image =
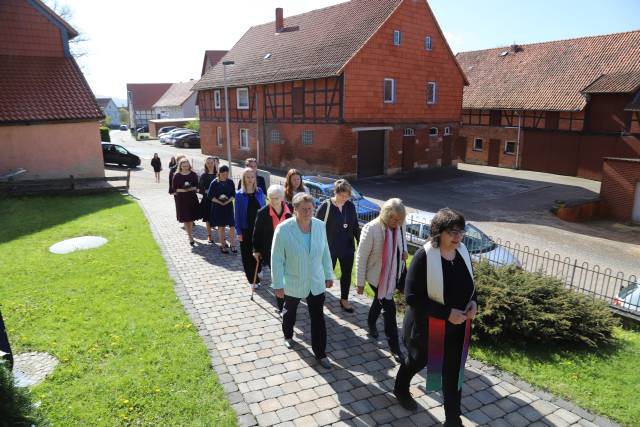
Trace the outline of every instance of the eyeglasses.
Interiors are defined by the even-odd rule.
[[[453,237],[464,237],[464,236],[466,232],[465,230],[453,229],[455,230],[448,230],[447,233],[451,235]]]

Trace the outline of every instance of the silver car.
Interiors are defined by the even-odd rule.
[[[488,236],[475,226],[467,221],[465,229],[466,233],[463,242],[469,251],[472,260],[477,261],[483,259],[487,259],[489,263],[495,266],[502,266],[513,265],[521,269],[522,264],[515,255],[505,248],[498,245]],[[406,228],[407,242],[412,244],[421,246],[426,243],[430,235],[430,225],[435,213],[427,212],[415,212],[407,215],[406,222]]]
[[[640,312],[640,282],[636,282],[630,284],[619,291],[618,296],[614,300],[614,306],[631,311]]]

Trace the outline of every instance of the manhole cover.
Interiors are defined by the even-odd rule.
[[[16,386],[21,387],[29,387],[37,384],[43,381],[54,369],[59,362],[55,357],[47,353],[41,352],[31,352],[14,355],[14,360],[13,373],[15,380]]]
[[[109,241],[103,237],[95,236],[83,236],[62,241],[50,246],[49,251],[56,254],[65,254],[80,250],[92,249],[97,248],[107,243]]]

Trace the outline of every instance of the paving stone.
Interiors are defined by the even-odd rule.
[[[520,412],[513,412],[511,413],[506,415],[504,418],[508,423],[514,427],[524,427],[529,425],[530,421],[519,413]]]
[[[296,409],[298,413],[302,416],[308,415],[311,414],[318,412],[318,408],[316,404],[314,402],[310,401],[301,401],[303,402],[295,406]]]
[[[544,416],[533,407],[529,405],[523,407],[518,410],[519,415],[520,414],[527,419],[532,422],[535,422]]]
[[[542,400],[538,400],[531,403],[530,406],[543,416],[549,415],[550,414],[558,410],[560,408],[559,407],[549,402],[547,402]]]
[[[280,421],[284,422],[285,421],[289,421],[294,419],[298,417],[299,415],[295,407],[284,407],[284,408],[277,410],[276,413]]]
[[[317,425],[320,426],[328,425],[333,423],[339,421],[339,417],[330,410],[326,410],[324,411],[318,412],[313,415],[313,417]]]
[[[506,414],[505,413],[501,408],[494,404],[488,404],[479,409],[491,419],[496,419],[501,417]]]
[[[520,406],[511,399],[509,398],[504,398],[499,400],[495,402],[495,404],[506,413],[510,413],[517,410]]]
[[[256,416],[257,421],[260,426],[272,426],[280,422],[279,418],[275,412],[266,412],[268,413],[263,413]]]
[[[580,419],[580,417],[573,413],[563,408],[561,408],[552,414],[561,418],[568,423],[571,424],[577,423]]]
[[[492,420],[489,424],[490,427],[511,427],[511,424],[504,419],[494,419],[496,420]]]
[[[478,424],[484,425],[491,421],[491,418],[486,415],[485,413],[478,409],[467,413],[466,412],[465,417]]]
[[[545,416],[543,420],[545,423],[554,427],[565,427],[570,425],[570,423],[569,423],[560,417],[554,414],[550,414],[546,416]]]

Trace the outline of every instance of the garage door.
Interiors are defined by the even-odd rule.
[[[384,175],[384,150],[385,130],[376,130],[374,131],[362,131],[358,132],[358,178],[362,178],[381,175]]]

